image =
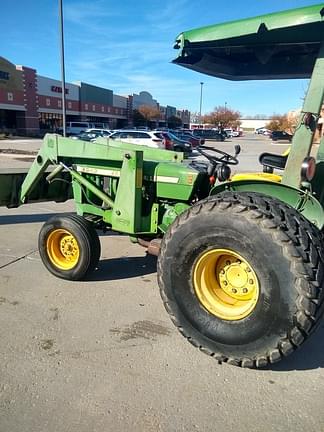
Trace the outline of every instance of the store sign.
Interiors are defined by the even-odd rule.
[[[0,79],[5,80],[9,80],[9,72],[1,71],[0,69]]]
[[[62,87],[56,86],[51,86],[51,91],[57,93],[62,93]],[[65,94],[69,94],[69,89],[66,88],[65,90]]]

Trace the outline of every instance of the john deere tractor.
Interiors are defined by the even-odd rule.
[[[261,172],[231,176],[230,166],[237,163],[238,147],[233,155],[214,149],[201,149],[207,163],[185,160],[182,154],[164,150],[155,150],[102,138],[93,143],[72,140],[55,135],[47,135],[37,156],[28,172],[3,172],[0,176],[0,205],[14,207],[30,202],[45,200],[63,201],[73,197],[78,214],[53,217],[44,224],[39,235],[39,252],[44,264],[53,275],[76,281],[85,278],[97,267],[100,256],[100,245],[97,230],[106,229],[128,234],[133,242],[139,243],[158,256],[158,282],[165,307],[174,323],[189,342],[217,360],[244,367],[262,367],[280,360],[298,348],[318,326],[323,313],[324,255],[323,251],[324,197],[323,179],[324,143],[322,138],[315,157],[310,154],[320,115],[324,91],[324,3],[315,6],[202,28],[182,33],[176,39],[177,56],[174,63],[214,76],[232,80],[311,78],[289,155],[264,154],[260,156]]]

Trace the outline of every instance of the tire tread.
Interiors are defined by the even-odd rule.
[[[266,353],[262,353],[254,358],[233,358],[227,357],[217,352],[207,352],[221,363],[228,363],[250,368],[260,368],[279,361],[290,354],[299,347],[318,325],[324,311],[324,301],[323,278],[324,273],[323,248],[323,234],[305,218],[293,208],[279,200],[259,193],[245,193],[225,192],[216,196],[209,197],[195,205],[179,216],[170,227],[162,242],[160,256],[158,260],[158,279],[161,295],[166,309],[170,315],[173,322],[177,327],[181,327],[181,332],[191,344],[197,347],[202,351],[207,351],[194,338],[173,313],[172,301],[164,290],[163,269],[163,261],[167,246],[174,233],[180,226],[201,213],[217,211],[222,212],[231,211],[235,213],[242,213],[249,212],[249,217],[254,218],[264,231],[270,234],[275,242],[280,244],[285,254],[289,255],[292,262],[292,270],[296,279],[296,290],[298,294],[296,302],[297,311],[295,315],[294,327]]]

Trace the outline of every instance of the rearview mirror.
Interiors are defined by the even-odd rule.
[[[234,148],[235,150],[235,157],[239,155],[241,151],[241,146],[238,144],[236,144]]]

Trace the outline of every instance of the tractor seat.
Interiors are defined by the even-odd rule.
[[[280,183],[282,178],[281,177],[281,176],[276,174],[263,172],[264,173],[241,173],[235,174],[231,177],[231,181],[267,181]]]
[[[288,154],[280,155],[269,153],[262,153],[259,158],[259,162],[263,165],[263,172],[268,173],[273,173],[274,169],[284,170],[285,169],[286,161],[287,163]]]
[[[246,180],[251,181],[267,181],[280,183],[283,178],[279,175],[273,173],[274,169],[284,170],[290,151],[290,147],[281,155],[269,153],[262,153],[259,158],[259,162],[263,165],[263,173],[242,173],[233,175],[231,179],[233,181],[242,181]]]

